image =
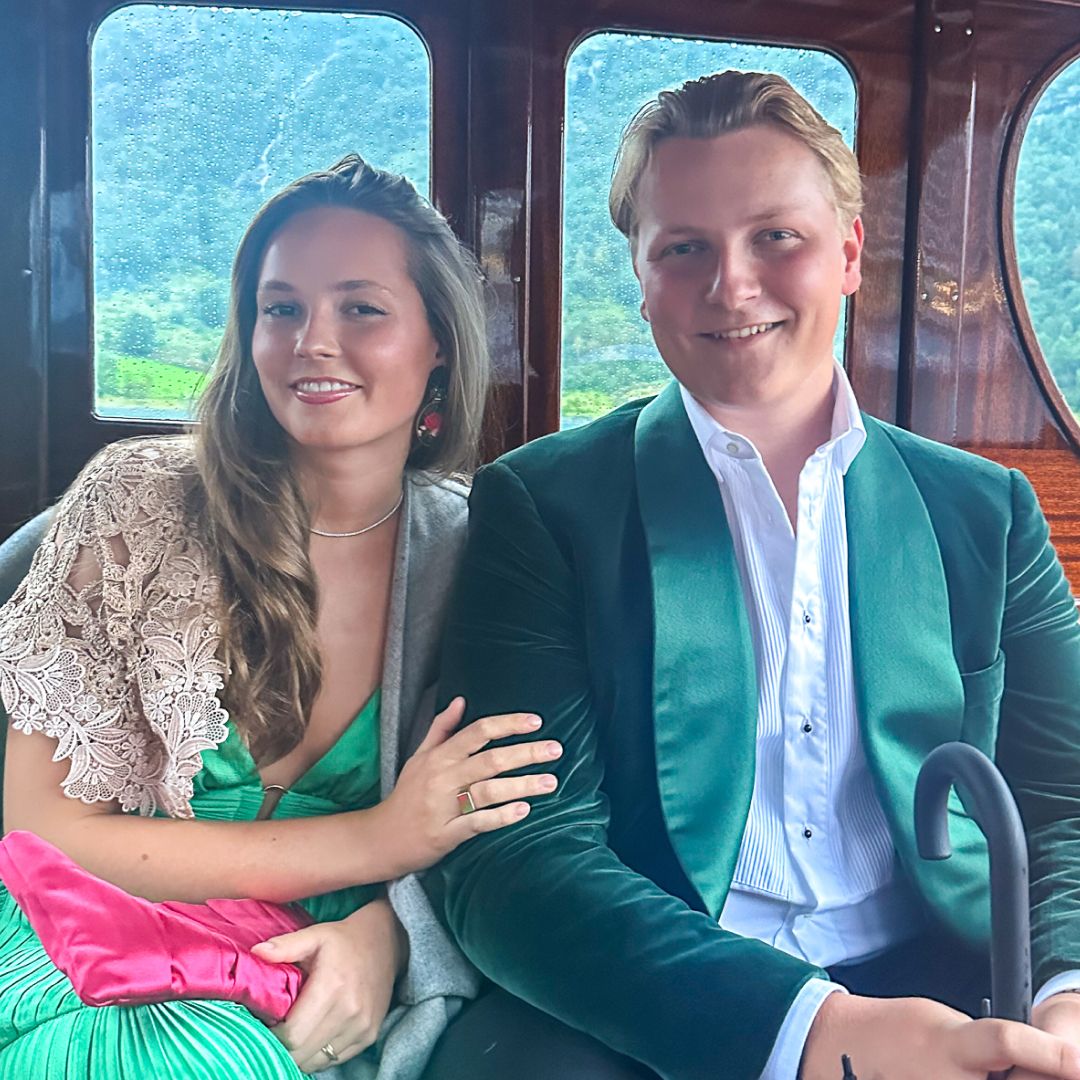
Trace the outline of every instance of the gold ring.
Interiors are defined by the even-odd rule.
[[[459,810],[459,814],[464,815],[475,812],[477,808],[470,790],[466,788],[458,792],[456,796]]]
[[[321,1048],[321,1052],[326,1055],[328,1061],[332,1064],[339,1060],[339,1056],[335,1051],[331,1042],[327,1041]]]

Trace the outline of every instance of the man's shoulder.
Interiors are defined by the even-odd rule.
[[[609,470],[625,460],[628,474],[632,457],[634,434],[640,411],[653,399],[649,397],[632,401],[586,424],[541,437],[509,452],[498,459],[498,463],[508,467],[525,479],[540,480],[549,475],[566,479],[566,469],[584,470],[590,475],[598,470]]]
[[[941,443],[864,414],[868,434],[874,431],[889,440],[917,482],[933,479],[936,485],[963,484],[961,490],[983,490],[996,495],[1008,493],[1011,485],[1010,470],[1000,464],[971,451]]]

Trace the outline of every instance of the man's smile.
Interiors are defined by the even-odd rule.
[[[699,335],[709,339],[727,341],[761,335],[766,333],[782,325],[782,322],[764,322],[730,329],[705,332]]]

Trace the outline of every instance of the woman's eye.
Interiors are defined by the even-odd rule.
[[[290,317],[296,314],[296,305],[282,302],[265,304],[262,308],[262,314],[273,318]]]
[[[386,312],[369,303],[360,302],[350,305],[348,310],[351,314],[362,315],[382,315]]]

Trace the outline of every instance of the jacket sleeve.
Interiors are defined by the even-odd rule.
[[[607,844],[608,804],[601,788],[605,765],[617,768],[617,748],[600,756],[576,576],[519,476],[503,462],[480,472],[472,495],[469,538],[448,625],[439,698],[464,694],[470,718],[518,710],[535,711],[544,721],[539,737],[559,740],[565,751],[553,768],[560,781],[556,795],[538,799],[525,821],[465,842],[445,861],[440,870],[447,919],[464,950],[483,972],[515,994],[645,1064],[669,1080],[751,1080],[760,1074],[785,1015],[804,983],[820,971],[754,940],[739,938],[623,864]]]
[[[1028,481],[1015,470],[1012,475],[1012,518],[1007,550],[1007,579],[1001,641],[1005,664],[997,759],[1016,796],[1027,831],[1030,856],[1033,981],[1036,988],[1063,971],[1080,968],[1080,626],[1076,604],[1049,537],[1049,529]]]

